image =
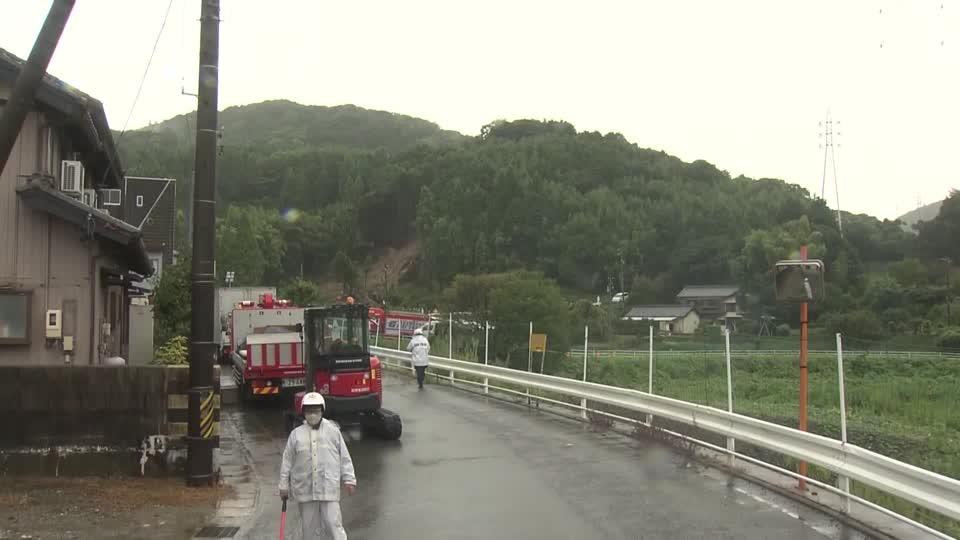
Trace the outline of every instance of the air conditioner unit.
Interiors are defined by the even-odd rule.
[[[85,205],[96,208],[97,206],[97,194],[96,190],[90,189],[84,189],[82,195],[82,201]]]
[[[99,192],[100,199],[103,206],[120,206],[122,202],[122,191],[119,189],[101,189]]]
[[[84,169],[81,161],[63,160],[61,166],[60,187],[61,191],[78,195],[82,194],[84,182]]]

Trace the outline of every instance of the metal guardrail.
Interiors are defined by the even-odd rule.
[[[934,360],[951,359],[960,361],[960,353],[929,351],[894,351],[872,350],[852,350],[843,352],[846,357],[859,357],[857,356],[892,358],[910,360]],[[663,358],[713,356],[724,357],[726,351],[722,349],[690,350],[656,350],[656,358]],[[798,350],[783,349],[779,350],[734,350],[730,353],[737,357],[788,357],[793,358],[800,354]],[[591,350],[588,354],[603,358],[646,358],[648,351],[644,350]],[[829,356],[832,360],[837,354],[835,350],[812,350],[808,352],[811,357],[818,356]],[[582,357],[583,349],[569,351],[570,356]]]
[[[761,447],[820,466],[841,476],[853,479],[942,514],[954,520],[960,520],[960,481],[882,455],[852,444],[718,409],[634,390],[440,357],[430,356],[431,367],[460,375],[467,375],[537,390],[579,398],[583,409],[587,411],[586,402],[595,402],[668,419]],[[850,498],[894,516],[944,538],[948,536],[855,496],[846,494]],[[409,363],[409,353],[373,346],[372,351],[381,356],[398,362]]]

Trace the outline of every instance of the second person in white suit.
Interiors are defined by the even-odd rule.
[[[416,372],[418,387],[423,389],[426,368],[429,366],[429,359],[430,345],[421,328],[417,328],[414,332],[414,336],[408,344],[407,349],[411,354],[411,360]]]

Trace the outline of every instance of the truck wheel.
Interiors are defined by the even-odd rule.
[[[241,403],[250,403],[252,400],[252,388],[248,383],[244,382],[238,386],[238,391],[240,398]]]
[[[374,413],[377,419],[378,429],[378,433],[380,437],[386,440],[397,440],[401,437],[402,431],[402,423],[401,418],[398,414],[386,409],[380,409]]]

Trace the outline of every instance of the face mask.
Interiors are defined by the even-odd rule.
[[[322,412],[309,412],[305,414],[305,419],[310,426],[316,427],[319,425],[322,419]]]

